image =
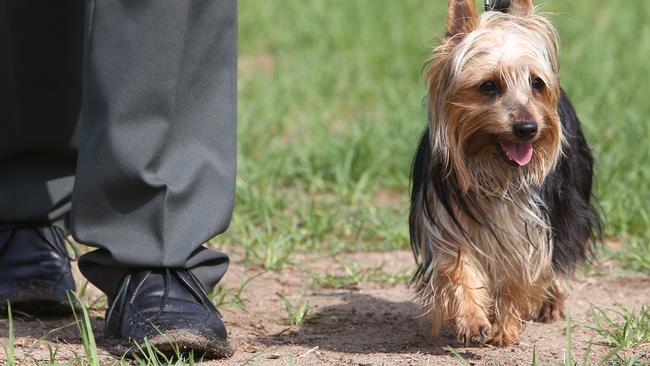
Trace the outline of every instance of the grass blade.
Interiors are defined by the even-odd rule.
[[[590,339],[588,342],[588,346],[583,356],[583,361],[582,365],[585,366],[589,366],[589,357],[591,353],[593,345],[593,339]]]
[[[92,327],[87,309],[81,300],[74,292],[70,291],[68,294],[68,298],[72,309],[73,315],[77,324],[81,337],[87,364],[91,366],[100,366],[97,348]],[[80,320],[74,303],[78,304],[82,312],[82,318]]]
[[[621,345],[613,349],[609,352],[598,362],[598,366],[606,364],[609,361],[621,351],[621,350],[625,347]]]
[[[453,348],[448,346],[449,347],[445,347],[444,349],[452,353],[459,361],[462,365],[467,366],[471,366],[471,364],[461,355]]]
[[[8,346],[4,347],[7,359],[7,366],[15,366],[15,334],[13,324],[12,311],[11,304],[9,300],[7,300],[8,322]]]
[[[566,332],[565,341],[564,364],[566,366],[574,366],[573,359],[572,345],[571,324],[571,320],[570,316],[566,316]]]

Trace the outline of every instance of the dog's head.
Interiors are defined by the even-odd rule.
[[[448,174],[453,174],[460,190],[465,192],[473,188],[494,192],[515,185],[529,184],[540,185],[557,160],[561,150],[562,136],[557,107],[560,94],[557,57],[558,49],[557,32],[544,16],[536,15],[532,0],[499,0],[500,11],[487,11],[480,16],[476,13],[474,0],[449,0],[446,34],[427,66],[426,73],[429,88],[430,128],[432,153],[442,161]]]

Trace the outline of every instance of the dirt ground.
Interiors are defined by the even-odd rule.
[[[445,347],[452,346],[471,363],[478,365],[530,365],[533,347],[543,364],[563,362],[566,323],[561,321],[551,324],[528,324],[519,344],[510,347],[498,348],[488,346],[465,348],[450,337],[432,341],[418,317],[418,306],[411,301],[413,291],[404,283],[393,285],[375,282],[370,277],[351,289],[330,289],[317,286],[310,273],[319,274],[341,272],[341,263],[359,263],[360,268],[375,268],[383,263],[385,272],[408,274],[413,272],[413,260],[410,251],[346,254],[336,258],[311,256],[292,259],[294,264],[280,272],[265,272],[248,283],[241,297],[246,300],[244,310],[230,304],[220,307],[236,353],[230,360],[207,361],[204,365],[451,365],[460,363]],[[600,266],[587,277],[580,277],[574,282],[567,309],[574,323],[572,333],[574,354],[580,361],[590,339],[598,340],[598,335],[585,326],[591,322],[591,303],[603,309],[614,309],[619,305],[635,310],[650,302],[650,277],[639,275],[617,275],[614,267]],[[60,362],[69,362],[83,352],[77,329],[73,326],[47,334],[51,330],[71,323],[71,319],[58,320],[17,318],[14,322],[16,337],[17,359],[29,364],[49,361],[48,345],[57,350],[56,359]],[[300,327],[286,325],[287,312],[277,292],[283,294],[295,305],[301,297],[310,303],[309,320]],[[104,366],[117,363],[120,358],[111,355],[101,339],[103,322],[101,309],[93,309],[93,323]],[[222,283],[228,288],[238,288],[240,280],[258,274],[262,270],[246,268],[235,261]],[[610,348],[595,345],[591,353],[594,361],[606,354]],[[7,321],[3,318],[0,322],[0,343],[7,344]],[[634,352],[650,359],[650,347],[636,347]],[[91,289],[87,289],[86,299],[100,296]],[[0,349],[0,361],[4,361],[4,351]]]

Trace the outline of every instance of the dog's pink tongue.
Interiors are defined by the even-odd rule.
[[[515,162],[520,166],[524,166],[528,164],[532,158],[533,150],[532,145],[528,143],[517,143],[506,141],[501,141],[500,144],[501,147],[511,159]]]

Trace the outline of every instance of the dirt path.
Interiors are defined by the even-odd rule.
[[[332,258],[306,257],[293,259],[298,264],[279,273],[265,272],[251,281],[241,295],[246,300],[245,311],[231,304],[221,307],[236,353],[231,360],[205,362],[205,365],[239,365],[243,364],[280,365],[447,365],[459,363],[444,347],[452,346],[468,360],[475,365],[530,365],[533,347],[544,364],[563,362],[566,322],[558,322],[549,325],[529,324],[519,345],[504,348],[484,347],[465,348],[448,337],[433,342],[419,324],[417,306],[410,302],[412,292],[403,282],[392,286],[390,279],[374,280],[370,274],[360,285],[350,289],[329,289],[316,286],[310,272],[322,275],[341,271],[341,263],[359,263],[359,269],[383,267],[384,273],[403,276],[412,273],[412,257],[409,251],[383,253],[358,253]],[[650,277],[639,275],[621,277],[611,274],[612,269],[606,269],[607,275],[594,274],[574,282],[568,308],[574,323],[572,331],[575,356],[582,357],[590,338],[599,339],[595,332],[584,327],[591,321],[590,303],[605,309],[612,309],[619,305],[636,309],[650,302]],[[69,361],[83,353],[77,329],[71,326],[48,336],[49,342],[39,341],[49,330],[69,324],[71,320],[38,320],[15,319],[17,359],[25,359],[27,364],[49,360],[48,344],[57,349],[57,361]],[[297,304],[301,296],[310,303],[309,321],[301,327],[288,326],[284,320],[287,316],[283,303],[276,293],[284,294],[293,304]],[[261,270],[247,270],[241,265],[234,262],[224,281],[228,288],[237,288],[240,280],[258,274]],[[96,335],[100,338],[103,323],[100,309],[93,320]],[[593,346],[592,357],[597,360],[609,351],[605,346]],[[0,342],[7,342],[7,320],[0,320]],[[102,364],[114,364],[119,359],[102,350]],[[635,351],[650,359],[650,347],[639,347]],[[0,348],[0,362],[5,354]],[[225,301],[234,299],[230,293]]]

